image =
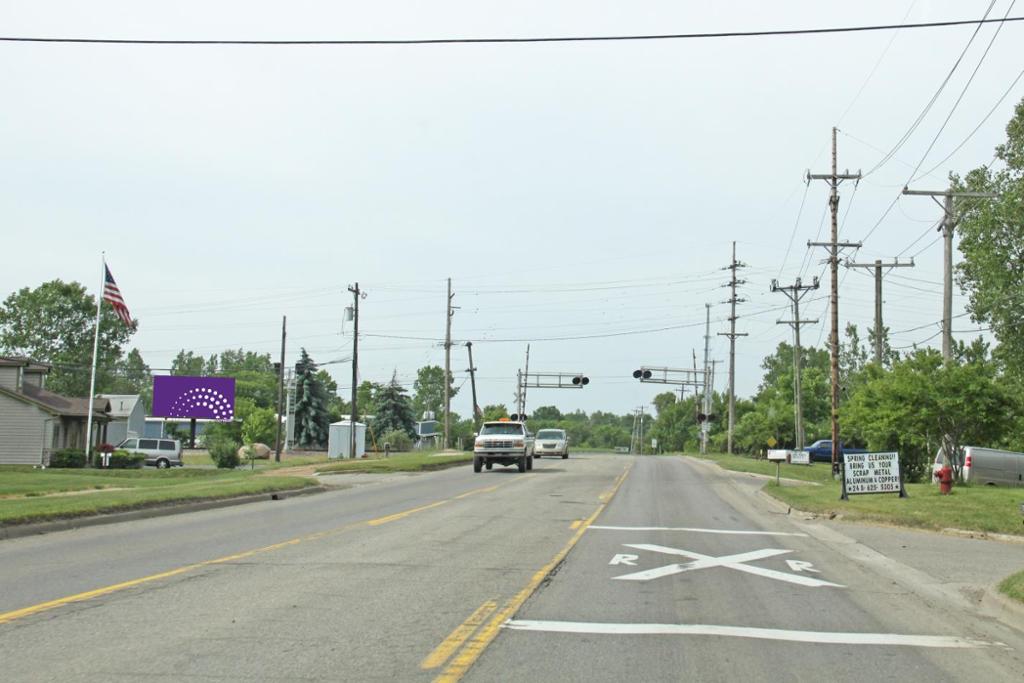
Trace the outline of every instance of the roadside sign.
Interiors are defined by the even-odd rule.
[[[767,459],[770,461],[776,461],[781,462],[786,461],[789,454],[788,450],[779,449],[775,450],[767,450]]]
[[[801,450],[795,450],[790,452],[790,458],[789,462],[792,464],[797,464],[810,465],[810,455],[807,451]]]
[[[770,436],[767,440],[767,444],[770,448],[774,448],[777,444],[778,443],[776,439],[775,438]]]
[[[897,452],[884,452],[882,453],[844,453],[844,459],[842,499],[846,500],[849,494],[898,493],[901,497],[907,497],[901,476]]]

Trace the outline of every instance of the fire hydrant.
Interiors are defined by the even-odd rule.
[[[938,478],[940,489],[940,493],[945,495],[950,493],[953,483],[953,469],[947,465],[941,468],[938,473]]]

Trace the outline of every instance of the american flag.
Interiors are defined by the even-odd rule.
[[[103,295],[103,299],[111,304],[118,317],[128,326],[132,326],[132,320],[128,309],[123,299],[119,289],[108,267],[104,263],[105,271],[105,279]]]

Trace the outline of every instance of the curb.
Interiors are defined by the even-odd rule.
[[[981,605],[983,609],[1004,623],[1015,624],[1018,628],[1024,625],[1024,604],[1017,601],[1000,592],[997,586],[990,586],[984,593],[981,600]]]
[[[226,507],[250,503],[282,499],[325,492],[332,487],[320,485],[298,489],[286,490],[219,499],[165,504],[148,508],[43,522],[0,526],[0,540],[11,539],[54,532],[172,515]]]

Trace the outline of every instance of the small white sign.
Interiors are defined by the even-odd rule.
[[[810,465],[810,456],[809,452],[802,450],[791,451],[790,460],[790,464],[797,464]]]
[[[767,451],[767,459],[770,461],[774,461],[785,462],[789,454],[789,450],[779,449],[771,449]]]
[[[651,441],[651,447],[653,448],[657,448],[658,446],[658,441],[656,438],[652,438]]]
[[[844,473],[846,493],[851,494],[882,493],[897,493],[901,492],[898,452],[888,452],[884,453],[844,453],[845,467]]]

